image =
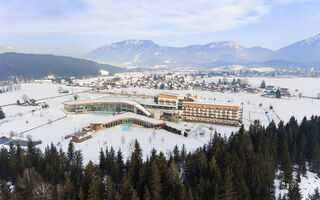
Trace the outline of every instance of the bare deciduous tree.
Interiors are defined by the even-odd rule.
[[[21,98],[23,101],[24,102],[25,102],[30,98],[25,94],[23,94]]]

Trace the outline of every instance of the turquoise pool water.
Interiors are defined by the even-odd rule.
[[[108,116],[110,114],[106,113],[93,113],[93,115],[98,116]]]
[[[123,131],[130,131],[131,130],[131,126],[123,126]]]

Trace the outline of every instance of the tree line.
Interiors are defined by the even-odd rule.
[[[134,149],[129,159],[124,159],[121,150],[115,151],[111,146],[100,150],[98,163],[90,162],[84,165],[81,151],[75,149],[73,143],[70,143],[66,152],[52,144],[42,151],[29,142],[27,149],[12,145],[7,148],[0,148],[0,177],[1,181],[0,194],[0,199],[28,200],[35,199],[87,200],[110,199],[115,200],[120,199],[137,200],[135,199],[151,200],[191,200],[222,199],[226,200],[239,199],[290,199],[294,200],[302,198],[298,183],[308,170],[320,174],[320,117],[314,116],[309,119],[305,118],[299,124],[293,116],[286,124],[282,121],[278,124],[271,122],[266,128],[257,121],[247,130],[242,127],[228,138],[223,137],[216,132],[207,144],[193,152],[189,152],[184,148],[175,147],[169,156],[165,156],[162,152],[152,151],[147,158],[143,159],[142,150],[137,140]],[[288,189],[288,194],[284,196],[276,196],[274,182],[277,170],[281,170],[279,177],[282,186]],[[319,193],[317,189],[310,199],[319,199]],[[297,175],[293,176],[293,170]]]

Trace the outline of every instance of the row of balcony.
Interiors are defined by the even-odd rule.
[[[196,113],[200,114],[198,113],[209,114],[231,114],[236,115],[239,113],[237,112],[226,112],[212,111],[202,112],[204,111],[183,111],[183,113]]]
[[[240,124],[238,120],[236,119],[237,120],[229,119],[220,119],[204,118],[188,117],[183,117],[183,120],[186,121],[203,122],[208,123],[221,124],[226,125],[239,126]]]
[[[181,116],[186,117],[197,117],[208,118],[223,119],[238,119],[238,115],[202,115],[198,114],[200,115],[188,114],[184,114]]]
[[[223,109],[217,108],[192,108],[184,107],[181,109],[186,110],[193,110],[208,111],[220,111],[227,112],[225,111],[230,112],[237,112],[237,110],[235,109],[227,109],[221,108]]]

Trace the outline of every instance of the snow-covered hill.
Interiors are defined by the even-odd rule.
[[[288,46],[282,48],[278,51],[278,55],[277,56],[282,59],[298,62],[304,63],[305,62],[309,62],[320,61],[320,34],[319,34],[315,36],[292,44]]]

